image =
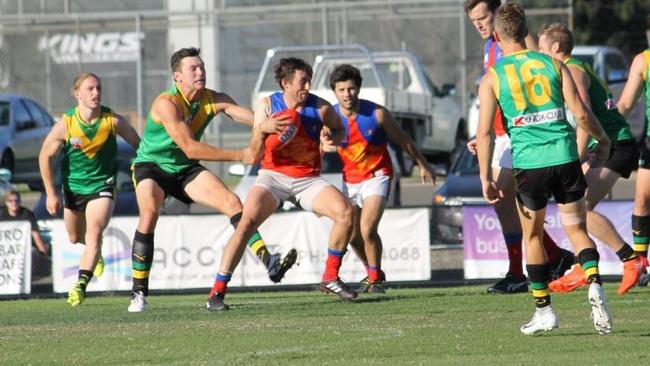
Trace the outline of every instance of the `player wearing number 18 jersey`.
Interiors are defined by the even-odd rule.
[[[516,197],[526,251],[527,269],[537,310],[531,321],[521,327],[521,332],[527,335],[558,328],[558,319],[552,308],[548,284],[549,268],[547,256],[542,244],[545,213],[548,198],[553,195],[558,205],[561,221],[590,282],[589,296],[594,324],[599,333],[609,333],[611,329],[611,317],[608,310],[598,271],[599,256],[594,244],[588,237],[585,222],[586,216],[584,195],[586,184],[579,163],[574,130],[566,120],[564,106],[565,100],[581,127],[599,141],[597,154],[601,159],[607,156],[609,149],[609,139],[589,109],[581,102],[566,66],[551,57],[525,49],[524,38],[527,32],[524,12],[519,4],[507,3],[497,9],[495,19],[495,38],[505,54],[489,71],[481,82],[479,90],[480,108],[477,134],[480,175],[484,197],[491,203],[498,203],[502,194],[496,187],[490,168],[492,147],[491,134],[493,119],[497,104],[501,107],[505,121],[505,128],[511,139],[514,175],[516,182]]]

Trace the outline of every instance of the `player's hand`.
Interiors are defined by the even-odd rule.
[[[600,166],[608,160],[610,152],[611,147],[609,138],[598,142],[595,146],[589,153],[589,165],[592,167],[596,166]]]
[[[476,138],[473,138],[466,144],[467,148],[471,154],[476,155],[477,153],[477,142]]]
[[[503,197],[503,192],[497,188],[495,182],[491,180],[481,181],[482,187],[483,196],[489,204],[498,204]]]
[[[285,129],[286,129],[290,122],[289,120],[290,116],[288,115],[282,115],[275,117],[271,116],[259,124],[259,128],[262,133],[267,134],[279,134],[283,133]]]
[[[436,176],[434,172],[431,168],[429,164],[424,165],[426,166],[420,166],[420,171],[421,183],[424,184],[429,182],[435,185],[435,178]]]
[[[56,194],[52,194],[54,195],[47,195],[46,200],[46,208],[48,212],[51,216],[56,216],[56,215],[59,211],[61,208],[61,204],[59,196]]]
[[[323,151],[328,152],[333,152],[337,150],[336,146],[333,141],[331,135],[331,131],[328,127],[324,126],[321,130],[320,134],[321,148]]]
[[[250,147],[246,147],[246,148],[241,149],[241,160],[240,160],[243,164],[250,165],[254,164],[255,163],[255,159],[252,153],[252,151]]]

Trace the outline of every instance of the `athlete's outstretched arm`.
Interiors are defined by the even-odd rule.
[[[570,73],[566,66],[562,63],[558,61],[556,64],[561,75],[562,81],[562,92],[566,103],[573,114],[579,127],[595,138],[598,142],[597,149],[597,156],[600,160],[605,161],[609,155],[610,141],[607,135],[591,110],[582,102]]]
[[[120,136],[135,149],[139,147],[140,138],[136,131],[130,125],[123,116],[116,114],[115,126],[117,134]]]
[[[63,118],[53,126],[44,141],[39,154],[39,167],[45,190],[46,196],[46,208],[49,214],[54,216],[60,208],[60,202],[55,183],[55,178],[53,161],[59,153],[64,145],[67,133],[67,128]]]
[[[419,166],[422,183],[429,182],[435,183],[435,175],[426,159],[416,147],[414,143],[401,129],[390,112],[385,108],[379,105],[375,112],[377,121],[386,132],[388,136],[394,141],[416,161]]]
[[[492,158],[493,144],[492,135],[494,118],[497,107],[497,101],[493,86],[494,80],[491,72],[487,72],[481,80],[479,87],[479,121],[476,134],[477,148],[477,155],[479,163],[479,171],[482,187],[483,196],[489,203],[494,204],[498,202],[503,194],[497,188],[492,176],[491,162]]]
[[[213,98],[215,101],[217,110],[222,111],[232,119],[236,122],[244,124],[250,127],[253,127],[253,112],[249,109],[241,106],[236,103],[228,94],[215,92],[213,94]]]
[[[245,163],[251,163],[249,148],[235,150],[218,148],[201,142],[195,139],[192,132],[187,124],[183,122],[182,117],[181,107],[165,96],[160,96],[153,102],[151,113],[151,118],[155,121],[160,121],[171,138],[190,159],[198,160],[219,161],[242,161]]]
[[[627,117],[627,116],[636,103],[643,89],[644,79],[644,72],[647,67],[643,52],[636,55],[631,66],[628,78],[618,102],[617,106],[620,113]]]

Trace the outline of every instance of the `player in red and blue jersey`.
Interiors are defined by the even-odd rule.
[[[335,294],[346,301],[356,298],[357,293],[346,286],[339,277],[339,269],[349,241],[352,225],[352,208],[341,192],[320,176],[321,157],[320,152],[321,141],[331,144],[339,144],[343,138],[344,129],[340,120],[329,103],[309,92],[313,70],[310,65],[298,58],[282,58],[274,68],[275,78],[282,90],[260,100],[255,108],[253,133],[250,146],[252,156],[256,159],[262,158],[258,178],[248,194],[242,214],[241,220],[228,244],[240,249],[226,262],[231,264],[230,268],[221,268],[209,297],[208,308],[217,310],[227,308],[223,301],[225,294],[228,271],[232,271],[241,258],[246,242],[263,222],[286,200],[294,201],[304,209],[329,218],[333,221],[329,242],[325,271],[320,286],[321,291]],[[280,145],[273,146],[268,140],[273,136],[262,129],[262,123],[269,118],[286,112],[292,109],[294,117],[289,123],[297,128],[295,135]],[[275,134],[283,136],[286,131],[282,128]],[[290,118],[285,114],[283,120]]]
[[[426,160],[413,143],[400,128],[387,109],[368,100],[359,99],[359,94],[363,79],[358,69],[353,66],[345,64],[336,67],[330,75],[330,86],[339,102],[334,108],[343,123],[346,133],[345,139],[337,149],[343,163],[343,193],[352,203],[354,221],[351,239],[351,245],[366,267],[367,277],[361,281],[360,292],[385,293],[385,276],[381,268],[382,243],[377,230],[383,213],[390,188],[390,182],[393,176],[391,161],[387,147],[388,138],[392,139],[419,164],[422,182],[435,183],[435,176]]]

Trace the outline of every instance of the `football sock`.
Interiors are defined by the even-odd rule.
[[[599,261],[599,255],[598,251],[594,248],[585,248],[578,253],[578,262],[582,267],[585,273],[586,280],[590,283],[596,282],[594,283],[602,284],[599,273],[598,263]]]
[[[150,270],[153,262],[154,246],[154,234],[143,234],[136,230],[134,237],[132,251],[132,269],[133,285],[132,290],[133,292],[140,291],[146,296],[148,296],[149,287],[148,286]]]
[[[380,280],[380,268],[376,266],[366,266],[368,276],[368,280],[371,282],[375,282]]]
[[[637,255],[646,256],[647,258],[649,244],[650,240],[650,216],[639,216],[633,215],[632,218],[633,247],[633,248]]]
[[[543,243],[544,248],[547,254],[549,263],[553,263],[557,262],[560,258],[561,253],[560,249],[557,244],[549,234],[546,230],[544,230]]]
[[[270,254],[262,238],[257,230],[248,241],[247,245],[256,256],[260,259],[267,269],[269,265],[270,261]],[[231,224],[236,228],[241,218],[242,214],[241,212],[232,216],[230,219]]]
[[[633,259],[637,258],[638,256],[632,248],[631,246],[626,243],[624,243],[623,247],[617,251],[616,252],[617,255],[622,262],[626,262]]]
[[[531,282],[531,286],[536,308],[542,308],[551,305],[550,292],[548,288],[549,265],[546,263],[544,264],[526,265],[528,276]]]
[[[214,284],[209,293],[209,297],[211,297],[214,293],[218,293],[225,294],[227,290],[228,283],[231,279],[232,274],[230,273],[221,274],[223,273],[217,273]]]
[[[78,280],[77,285],[85,292],[87,286],[93,276],[93,272],[89,270],[79,270],[78,275]]]
[[[514,276],[518,278],[524,278],[522,260],[522,234],[518,233],[506,234],[504,232],[504,237],[508,255],[509,263],[509,268],[508,272]]]
[[[326,266],[325,271],[322,278],[322,281],[325,282],[331,281],[337,279],[339,276],[339,270],[342,262],[342,258],[346,251],[339,251],[334,249],[328,248],[328,256],[326,262]]]

